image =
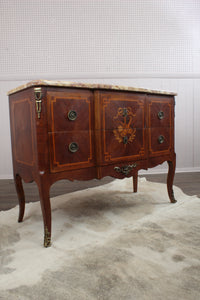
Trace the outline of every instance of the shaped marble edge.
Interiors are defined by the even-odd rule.
[[[133,87],[129,87],[116,85],[100,84],[81,83],[77,82],[64,81],[44,80],[34,80],[15,88],[11,90],[6,95],[10,95],[19,91],[35,86],[46,86],[65,87],[69,87],[95,89],[113,90],[124,91],[130,91],[141,92],[151,94],[155,94],[170,95],[175,96],[178,94],[173,92],[161,90],[155,90],[143,88]]]

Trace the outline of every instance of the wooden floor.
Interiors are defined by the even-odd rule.
[[[50,195],[53,197],[63,194],[96,186],[104,184],[112,181],[114,179],[107,177],[101,180],[95,180],[83,182],[78,182],[76,181],[72,182],[65,180],[59,181],[52,186]],[[200,172],[195,172],[191,173],[177,173],[175,176],[174,184],[182,189],[185,194],[192,195],[196,195],[200,198]],[[0,210],[7,210],[14,207],[18,204],[17,196],[13,180],[0,180]],[[24,188],[26,200],[26,202],[34,202],[39,200],[39,196],[37,187],[35,183],[27,183],[29,184],[24,184]],[[139,176],[142,177],[146,177],[147,180],[154,182],[166,183],[166,179],[167,175],[165,174],[159,174],[157,175],[151,175]]]

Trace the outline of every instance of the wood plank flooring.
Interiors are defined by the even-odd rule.
[[[52,186],[50,194],[52,198],[53,197],[63,194],[92,187],[108,183],[114,179],[107,177],[101,180],[94,180],[83,182],[78,182],[76,181],[72,182],[65,180],[59,181]],[[175,176],[174,184],[182,189],[185,194],[192,195],[196,195],[200,198],[200,172],[195,172],[191,173],[177,173]],[[7,210],[18,205],[18,201],[14,183],[13,180],[0,180],[0,210]],[[26,200],[26,202],[34,202],[39,200],[39,195],[37,187],[35,183],[24,184],[24,189]],[[166,183],[167,174],[157,174],[155,175],[151,175],[139,176],[142,177],[146,177],[147,180],[154,182]]]

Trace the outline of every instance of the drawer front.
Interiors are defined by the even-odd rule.
[[[173,148],[173,128],[167,128],[163,127],[165,128],[150,128],[149,131],[149,156],[155,156],[166,155],[170,154],[170,153]]]
[[[117,129],[113,130],[107,130],[102,132],[103,154],[103,162],[106,163],[112,162],[116,162],[120,160],[133,160],[141,158],[141,159],[145,157],[146,155],[146,147],[145,134],[145,130],[136,128],[133,132],[132,136],[128,140],[124,138],[124,140],[119,137]],[[115,135],[115,131],[117,132]]]
[[[102,130],[112,130],[118,128],[121,130],[139,128],[141,129],[145,127],[145,97],[144,95],[129,93],[120,93],[114,92],[110,93],[103,92],[101,93],[102,115]],[[129,135],[132,133],[130,131]]]
[[[80,132],[64,132],[49,133],[50,155],[50,164],[51,172],[55,172],[68,170],[73,169],[77,169],[89,167],[94,165],[93,149],[92,140],[92,131],[82,131]]]
[[[174,113],[174,107],[173,98],[164,97],[160,96],[149,96],[148,107],[148,120],[149,118],[148,126],[149,128],[160,127],[173,127],[174,121],[173,123]]]
[[[115,162],[121,160],[130,160],[139,158],[143,158],[147,155],[145,137],[146,132],[145,129],[145,95],[135,93],[115,92],[110,93],[108,92],[100,92],[100,101],[102,110],[101,113],[101,126],[100,128],[102,137],[101,141],[102,147],[102,164],[106,164],[110,162]]]
[[[65,89],[62,91],[48,91],[47,95],[48,107],[48,132],[72,131],[91,130],[92,124],[92,91],[82,90]]]

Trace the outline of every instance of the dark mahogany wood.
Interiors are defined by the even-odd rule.
[[[14,180],[17,193],[19,202],[19,213],[18,222],[22,222],[23,220],[25,208],[25,198],[22,182],[22,180],[20,176],[21,175],[15,174],[15,176]]]
[[[44,225],[44,246],[48,247],[51,243],[51,205],[49,196],[51,185],[55,182],[62,179],[75,180],[89,180],[95,178],[100,179],[106,176],[117,178],[133,177],[133,191],[137,193],[137,179],[139,170],[151,168],[167,160],[169,167],[167,181],[167,187],[169,198],[172,203],[176,202],[173,192],[173,183],[176,161],[176,156],[174,150],[174,95],[154,94],[146,92],[120,91],[98,89],[45,86],[33,86],[13,93],[9,96],[12,149],[14,178],[19,202],[19,222],[22,222],[25,208],[25,198],[22,183],[22,179],[26,182],[35,181],[38,186]],[[41,112],[38,113],[36,102],[35,87],[41,87]]]
[[[44,247],[49,247],[51,244],[51,207],[49,193],[50,195],[50,183],[48,179],[48,176],[44,175],[45,176],[40,176],[39,180],[36,181],[38,186],[40,198],[41,207],[43,216],[44,226]]]
[[[174,159],[170,161],[168,161],[169,171],[168,170],[167,185],[168,193],[170,200],[172,203],[176,203],[177,202],[174,196],[173,187],[172,189],[174,177],[175,173],[176,161],[175,155],[174,154]]]
[[[133,189],[134,193],[137,193],[138,181],[138,172],[137,171],[133,173]]]

